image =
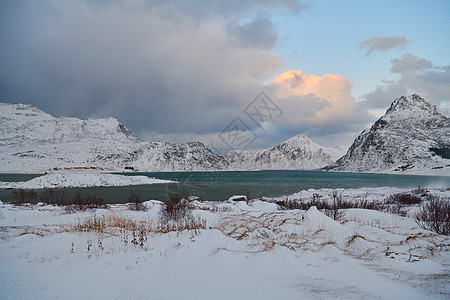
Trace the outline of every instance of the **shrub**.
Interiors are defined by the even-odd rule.
[[[392,199],[392,202],[397,202],[403,204],[411,205],[414,204],[418,204],[421,202],[421,198],[417,196],[410,194],[405,193],[401,193],[399,194],[395,194],[388,197]]]
[[[35,203],[37,199],[37,194],[33,189],[26,191],[28,190],[20,189],[14,189],[13,192],[13,194],[16,200],[18,200],[13,204],[18,205],[22,205],[25,203]]]
[[[166,220],[176,220],[185,218],[191,216],[192,212],[192,206],[180,195],[175,195],[177,196],[170,197],[161,208],[160,215],[161,219]]]
[[[440,234],[450,235],[450,199],[446,198],[443,199],[439,197],[435,196],[431,196],[426,204],[422,206],[419,210],[415,215],[415,220],[418,225],[424,229],[433,231]]]
[[[416,195],[426,196],[428,192],[429,191],[423,188],[419,185],[417,189],[412,190],[412,193]]]
[[[71,205],[66,208],[68,211],[75,210],[83,210],[101,208],[106,208],[108,207],[105,203],[104,199],[100,197],[86,195],[88,196],[83,196],[78,193],[77,193],[73,200]]]
[[[386,212],[403,216],[406,216],[407,212],[406,206],[418,204],[422,202],[422,198],[412,194],[404,193],[399,193],[392,195],[388,196],[381,204],[376,205],[375,209]]]
[[[340,210],[345,207],[344,206],[344,202],[342,199],[342,195],[337,192],[338,191],[333,191],[332,196],[333,199],[332,202],[330,209],[326,210],[326,214],[331,218],[334,220],[338,220],[342,217],[342,213]],[[349,205],[345,205],[346,206],[351,206]]]
[[[50,188],[44,188],[43,192],[42,193],[39,198],[41,202],[42,202],[53,205],[58,205],[58,206],[62,205],[66,205],[70,202],[68,198],[65,190],[57,190]]]
[[[285,200],[279,200],[275,202],[279,207],[279,209],[284,210],[295,210],[293,209],[305,210],[305,208],[307,204],[303,202],[296,200],[290,200],[286,198]]]
[[[193,216],[192,212],[193,208],[181,195],[177,195],[170,198],[166,201],[165,205],[162,206],[160,212],[160,218],[159,222],[157,226],[157,232],[162,233],[167,233],[173,231],[193,230],[196,234],[199,229],[206,229],[206,221],[198,217]]]
[[[321,195],[317,194],[313,194],[311,201],[294,200],[290,200],[286,198],[285,200],[281,200],[274,202],[283,210],[290,210],[294,209],[307,210],[314,206],[319,210],[323,211],[326,215],[335,220],[341,219],[342,215],[341,209],[354,208],[359,207],[359,205],[350,201],[346,201],[342,199],[342,195],[336,191],[333,191],[332,195],[332,199],[331,203],[325,200],[323,200]]]
[[[139,192],[137,191],[133,191],[129,197],[128,201],[129,203],[128,208],[132,210],[139,211],[147,211],[147,207],[141,203],[143,203],[143,200],[142,200]]]

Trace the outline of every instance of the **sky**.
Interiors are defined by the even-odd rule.
[[[383,114],[395,98],[416,93],[446,112],[450,109],[450,1],[401,1],[318,0],[314,1],[276,0],[215,0],[207,1],[157,0],[99,1],[77,0],[2,0],[0,6],[0,102],[29,103],[51,114],[86,118],[115,117],[143,140],[157,140],[171,142],[200,141],[218,153],[236,149],[254,149],[271,147],[297,134],[304,134],[320,144],[347,148],[359,133]]]

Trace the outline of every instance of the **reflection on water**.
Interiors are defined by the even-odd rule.
[[[225,200],[234,195],[246,195],[250,198],[267,197],[275,197],[292,194],[306,189],[379,187],[383,186],[405,188],[416,188],[420,186],[450,187],[450,177],[373,174],[322,172],[324,171],[281,171],[266,170],[262,171],[228,171],[206,172],[161,172],[139,173],[119,173],[127,176],[140,175],[177,181],[179,183],[116,187],[68,188],[64,189],[69,196],[78,193],[85,195],[95,195],[104,198],[107,203],[126,203],[131,192],[138,191],[143,199],[150,199],[165,200],[174,195],[178,194],[199,196],[204,200]],[[13,201],[12,190],[0,190],[0,201]],[[14,174],[16,181],[22,181],[29,180],[31,175]],[[0,174],[0,181],[7,181],[6,174]]]

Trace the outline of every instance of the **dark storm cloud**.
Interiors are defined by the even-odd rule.
[[[298,1],[155,1],[134,2],[130,1],[50,1],[1,1],[0,9],[0,101],[31,103],[51,113],[71,116],[88,117],[114,116],[139,135],[143,132],[174,133],[193,132],[201,134],[221,131],[262,89],[261,80],[272,73],[281,65],[281,60],[268,51],[278,40],[276,30],[271,20],[271,11],[277,10],[298,13],[304,8]]]
[[[273,27],[271,20],[265,16],[259,16],[251,20],[242,24],[232,24],[229,26],[229,30],[232,35],[238,42],[239,46],[246,47],[255,47],[263,49],[269,49],[273,47],[276,43],[278,39],[278,35]]]
[[[369,55],[374,51],[387,51],[394,48],[407,46],[406,45],[410,42],[406,38],[398,36],[381,37],[377,36],[373,36],[368,39],[361,42],[360,45],[360,49],[363,49],[368,48],[367,54],[365,55]]]

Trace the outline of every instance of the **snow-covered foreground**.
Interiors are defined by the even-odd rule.
[[[130,211],[127,205],[113,205],[108,209],[68,213],[61,207],[47,206],[19,207],[8,204],[0,205],[0,299],[235,299],[450,299],[450,271],[449,238],[419,228],[413,219],[371,210],[355,209],[344,210],[339,222],[332,220],[313,207],[307,211],[295,210],[279,210],[276,204],[257,200],[248,202],[194,203],[192,222],[194,230],[180,230],[180,224],[169,227],[161,226],[160,214],[161,202],[149,201],[144,203],[148,211]],[[355,198],[377,189],[342,191],[345,196]],[[433,193],[450,197],[450,190],[434,190]],[[378,188],[377,197],[381,200],[387,193]],[[326,199],[327,191],[321,192]]]
[[[78,187],[116,186],[141,185],[160,183],[168,183],[172,181],[152,178],[145,176],[130,176],[111,174],[88,172],[84,172],[82,173],[59,173],[47,174],[30,180],[25,182],[0,182],[0,189],[13,188],[32,189],[55,188]]]

